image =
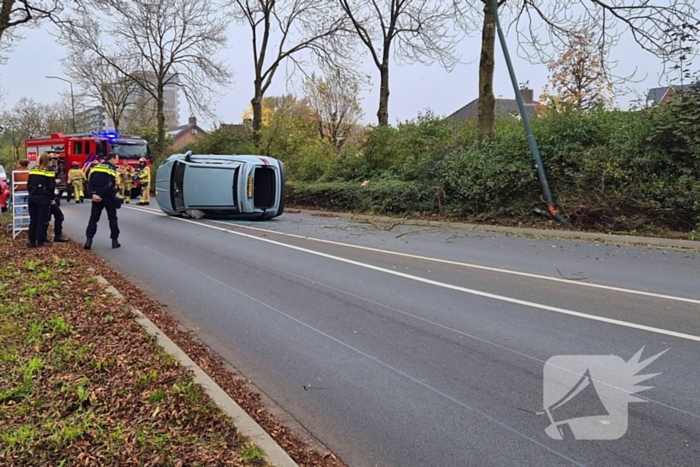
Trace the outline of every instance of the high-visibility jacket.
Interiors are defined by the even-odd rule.
[[[117,191],[117,183],[116,179],[117,173],[117,167],[105,161],[92,167],[88,181],[88,192],[90,196],[97,195],[103,198],[110,198],[115,196]]]
[[[142,185],[143,184],[150,184],[150,166],[146,166],[140,170],[139,175],[139,179]]]
[[[68,184],[72,184],[73,182],[80,181],[86,181],[86,177],[84,172],[79,168],[74,168],[69,171],[68,176]]]
[[[55,173],[48,169],[43,169],[38,167],[34,167],[29,172],[27,184],[27,189],[30,195],[47,195],[52,201],[55,197],[55,187],[56,189]]]

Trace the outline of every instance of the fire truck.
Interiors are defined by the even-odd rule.
[[[30,168],[34,166],[39,155],[45,152],[51,156],[56,171],[57,184],[57,189],[61,195],[65,191],[71,194],[66,185],[67,173],[76,161],[86,174],[94,162],[99,162],[110,153],[115,153],[119,155],[119,165],[128,164],[139,174],[139,159],[143,157],[148,160],[148,166],[151,162],[151,152],[147,143],[144,139],[134,136],[119,135],[115,132],[98,132],[86,134],[70,134],[54,133],[49,136],[39,137],[31,137],[25,141],[27,157],[30,163]],[[138,197],[140,193],[140,183],[137,178],[133,181],[132,198]]]

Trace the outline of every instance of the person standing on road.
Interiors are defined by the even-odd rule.
[[[78,162],[73,162],[70,170],[68,174],[68,184],[72,186],[74,198],[76,203],[80,202],[82,204],[84,196],[83,188],[86,181],[85,173],[81,170]]]
[[[139,178],[141,185],[141,195],[138,205],[150,205],[150,168],[147,164],[147,159],[143,157],[139,159],[140,165]]]
[[[121,196],[125,203],[130,204],[132,185],[132,179],[134,175],[134,171],[130,165],[125,163],[119,167],[118,175],[118,179]]]
[[[60,207],[60,196],[51,200],[50,205],[50,209],[49,224],[52,216],[53,216],[54,220],[54,242],[68,242],[69,240],[62,235],[62,231],[63,222],[65,218]],[[56,179],[56,183],[57,185],[61,183],[61,179]],[[50,167],[49,170],[54,171]]]
[[[29,248],[40,247],[47,245],[47,233],[50,217],[51,203],[54,202],[56,185],[54,172],[48,169],[50,161],[48,153],[42,153],[37,160],[37,165],[30,170],[27,181],[28,199],[28,207],[30,219],[29,232]]]
[[[117,171],[118,155],[110,152],[105,161],[92,167],[88,180],[88,195],[92,198],[91,216],[86,231],[86,242],[84,246],[85,249],[91,249],[93,238],[97,230],[97,224],[100,218],[102,210],[106,210],[109,222],[110,234],[112,241],[112,248],[118,248],[122,245],[118,242],[119,233],[118,220],[116,211],[120,205],[121,201],[117,196]]]

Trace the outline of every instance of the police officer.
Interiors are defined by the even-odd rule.
[[[63,222],[65,218],[60,207],[60,194],[58,197],[54,197],[55,199],[51,200],[49,222],[52,215],[54,219],[54,242],[68,242],[69,240],[62,235],[63,229],[62,231]],[[61,180],[56,178],[56,184],[60,184]],[[49,170],[53,171],[51,167]]]
[[[48,153],[42,153],[37,160],[37,165],[29,171],[27,183],[28,197],[28,207],[30,218],[29,232],[29,248],[39,247],[47,245],[47,233],[50,216],[51,203],[54,202],[56,185],[54,172],[48,169],[50,159]]]
[[[112,240],[112,248],[118,248],[122,245],[118,242],[119,232],[117,216],[116,211],[121,202],[117,195],[117,180],[116,182],[118,157],[116,153],[110,153],[105,160],[105,161],[92,167],[88,180],[88,193],[92,200],[91,213],[90,219],[87,227],[86,234],[87,239],[84,248],[91,249],[93,238],[97,230],[97,224],[100,218],[102,210],[105,209],[108,217],[110,230],[110,236]]]
[[[150,168],[147,164],[147,159],[143,157],[139,159],[139,165],[140,169],[138,175],[141,185],[141,194],[140,199],[138,205],[150,205],[150,186]]]

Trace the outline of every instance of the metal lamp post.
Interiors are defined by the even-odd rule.
[[[44,78],[53,79],[57,79],[66,82],[70,84],[71,94],[72,116],[73,133],[77,133],[76,125],[75,112],[75,104],[74,99],[73,86],[71,81],[64,78],[59,77],[55,76],[47,76]]]
[[[518,83],[508,49],[505,36],[501,27],[498,12],[498,0],[491,0],[491,5],[494,14],[495,24],[506,63],[509,72],[520,114],[525,128],[527,139],[535,164],[537,174],[548,209],[549,215],[556,220],[568,226],[572,226],[569,220],[563,217],[552,195],[536,140],[531,128]]]

